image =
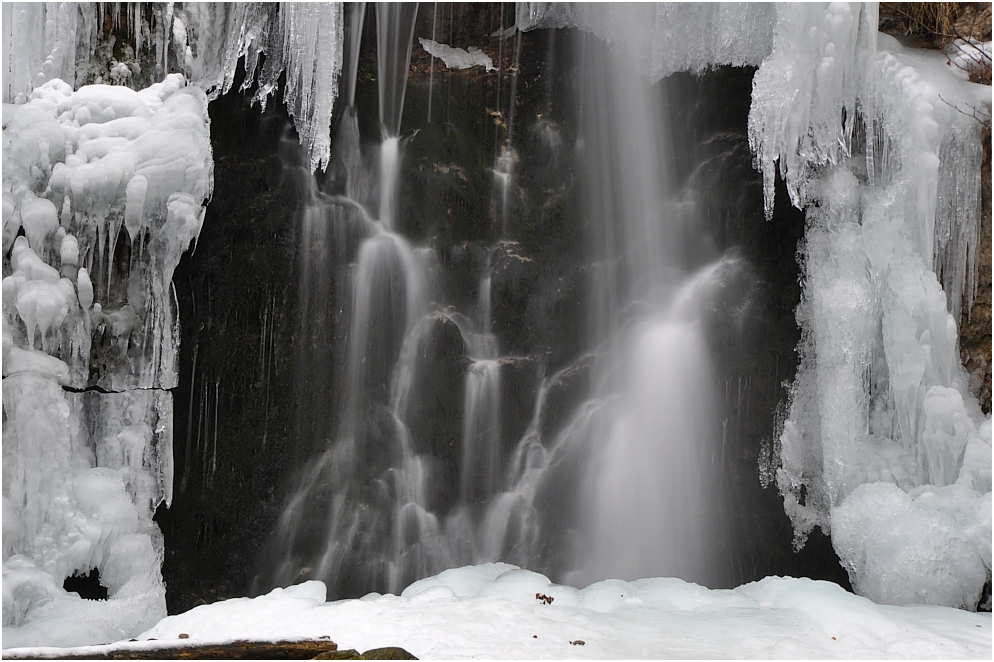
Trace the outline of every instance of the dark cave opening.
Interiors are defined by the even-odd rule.
[[[64,580],[63,588],[68,592],[73,593],[77,593],[81,598],[91,600],[108,600],[108,588],[101,584],[100,579],[100,573],[98,568],[94,568],[82,575],[79,570]]]

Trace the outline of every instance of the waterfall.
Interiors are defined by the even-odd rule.
[[[378,83],[379,97],[379,119],[384,138],[400,136],[400,132],[409,65],[414,34],[415,21],[418,7],[418,3],[376,3],[377,29],[377,51],[379,71]]]
[[[957,56],[908,48],[880,32],[876,4],[649,4],[519,3],[513,17],[506,7],[433,6],[430,30],[413,3],[7,4],[3,7],[4,98],[4,588],[5,644],[103,641],[136,634],[164,612],[169,573],[207,576],[219,586],[245,581],[238,561],[221,581],[215,563],[268,527],[253,591],[320,578],[333,598],[401,589],[414,580],[459,565],[509,561],[569,584],[664,575],[716,586],[777,574],[828,576],[795,553],[809,537],[842,583],[880,603],[926,602],[974,609],[990,597],[990,420],[961,361],[961,324],[982,291],[982,137],[990,122],[990,87],[966,81]],[[95,570],[109,586],[106,605],[84,603],[61,581]],[[278,92],[286,109],[282,138],[244,118]],[[178,422],[178,498],[173,502],[173,395]],[[752,558],[735,548],[745,530]],[[52,640],[50,621],[70,624]]]
[[[475,301],[467,314],[453,312],[432,276],[433,248],[415,248],[405,236],[397,202],[405,137],[399,134],[414,11],[381,4],[376,8],[380,137],[378,150],[359,150],[355,112],[349,106],[340,115],[328,194],[305,182],[303,259],[329,265],[302,284],[307,316],[325,295],[333,263],[347,269],[351,290],[337,322],[343,331],[341,378],[324,369],[325,377],[345,386],[340,396],[314,383],[318,368],[302,355],[302,396],[321,412],[328,410],[305,391],[322,390],[338,424],[310,425],[324,434],[282,516],[267,559],[278,570],[267,581],[278,584],[305,578],[324,578],[335,595],[355,588],[399,590],[406,582],[456,564],[504,560],[531,564],[572,582],[659,575],[716,583],[714,539],[718,519],[717,408],[703,316],[718,281],[739,278],[734,258],[724,257],[699,238],[698,219],[679,205],[664,90],[647,85],[625,52],[606,51],[593,37],[578,37],[575,49],[588,78],[577,98],[588,213],[586,246],[592,274],[586,298],[593,389],[562,430],[540,430],[544,397],[555,376],[544,379],[533,404],[534,420],[513,449],[503,447],[504,370],[514,356],[502,356],[493,325],[492,292],[496,255],[516,251],[517,243],[502,240],[492,246],[479,270]],[[440,474],[432,440],[422,438],[424,361],[441,323],[455,323],[466,362],[462,386],[461,443],[453,453],[454,473]],[[509,200],[515,185],[515,146],[510,127],[495,166],[494,221],[504,238],[511,231]],[[544,119],[531,132],[554,158],[562,151],[556,126]],[[358,25],[354,13],[347,45],[349,82],[355,77]],[[551,536],[558,548],[534,558],[541,537]],[[443,475],[455,480],[450,497],[438,497]],[[553,486],[565,480],[575,486],[565,494]],[[308,357],[332,360],[328,350]],[[303,419],[326,417],[307,410]],[[515,39],[515,71],[521,44]]]
[[[415,363],[425,343],[431,305],[430,252],[413,247],[397,230],[396,199],[403,144],[399,134],[416,5],[377,5],[381,138],[377,164],[366,162],[359,147],[357,117],[350,106],[343,113],[336,134],[340,141],[332,169],[334,194],[323,193],[308,173],[301,173],[303,196],[302,231],[304,334],[312,334],[319,321],[323,330],[298,360],[300,401],[313,405],[301,411],[298,435],[309,429],[323,436],[315,441],[320,458],[310,466],[281,516],[271,546],[275,570],[265,571],[256,583],[289,583],[300,577],[324,579],[335,591],[350,591],[350,581],[397,591],[412,580],[451,564],[442,544],[437,517],[426,508],[427,469],[413,448],[407,421],[411,391],[417,380]],[[329,320],[310,319],[316,309],[331,315],[328,285],[345,268],[351,286],[348,313],[337,322],[347,328],[343,376],[337,377],[332,366],[336,357],[327,350],[335,333]],[[364,6],[355,6],[350,21],[347,80],[355,81]],[[336,396],[329,387],[336,382],[344,385],[344,395]],[[335,424],[329,425],[328,403],[336,407]],[[344,568],[360,568],[353,578],[345,578]],[[314,389],[325,394],[323,403],[313,395]],[[346,89],[350,101],[355,89],[351,82]]]
[[[587,54],[582,66],[588,74],[582,99],[584,155],[588,162],[589,244],[595,271],[589,293],[590,335],[598,349],[594,395],[586,410],[597,414],[579,420],[557,443],[557,455],[578,454],[583,467],[579,476],[579,564],[567,574],[575,585],[612,577],[674,576],[703,583],[715,584],[713,543],[717,506],[713,497],[718,476],[708,469],[715,450],[714,384],[700,313],[710,294],[709,281],[721,270],[717,264],[693,276],[685,271],[702,233],[699,219],[680,214],[673,201],[677,186],[670,164],[666,99],[660,86],[650,88],[631,63],[631,54],[599,51],[590,37],[582,45]],[[636,13],[626,14],[635,30]]]

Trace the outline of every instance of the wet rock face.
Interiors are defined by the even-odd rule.
[[[531,420],[536,399],[538,382],[541,366],[540,361],[533,356],[525,357],[503,357],[498,362],[500,377],[500,409],[502,413],[501,424],[501,456],[505,458],[510,456],[518,442],[525,433]]]
[[[522,252],[520,243],[512,241],[502,241],[493,252],[491,272],[491,303],[493,311],[494,331],[500,340],[502,351],[510,353],[521,353],[533,349],[537,341],[537,329],[532,323],[536,321],[527,316],[530,299],[539,290],[538,275],[538,267],[534,258]]]
[[[454,321],[439,312],[428,321],[431,326],[424,346],[414,366],[417,384],[407,409],[407,420],[411,422],[410,431],[416,452],[429,458],[432,476],[429,508],[444,512],[453,506],[458,497],[458,483],[461,460],[462,413],[464,406],[464,385],[469,362],[465,355],[466,347],[459,330]]]

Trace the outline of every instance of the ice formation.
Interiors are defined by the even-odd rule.
[[[239,58],[245,57],[246,76],[240,89],[244,90],[259,82],[253,101],[265,108],[268,97],[276,90],[282,73],[287,77],[283,93],[286,106],[294,121],[301,143],[308,146],[311,169],[327,167],[330,157],[330,129],[332,110],[338,94],[338,80],[342,65],[343,23],[342,3],[186,3],[173,14],[173,38],[164,47],[176,49],[188,78],[207,92],[212,99],[232,88]],[[260,69],[259,62],[263,52],[266,58]]]
[[[679,70],[699,74],[711,68],[730,64],[735,66],[758,65],[770,52],[773,27],[778,10],[771,3],[649,3],[635,4],[554,2],[550,3],[534,3],[518,2],[517,7],[517,27],[524,31],[535,29],[573,27],[592,33],[617,48],[627,50],[643,74],[653,83]]]
[[[4,517],[3,618],[5,647],[43,642],[62,646],[120,639],[140,631],[165,615],[161,535],[151,519],[156,506],[172,498],[172,399],[167,389],[176,387],[178,330],[171,279],[180,257],[199,233],[213,182],[207,102],[232,87],[238,60],[244,55],[251,85],[264,50],[257,100],[264,104],[285,69],[285,101],[311,154],[311,169],[328,163],[330,121],[341,63],[341,4],[169,3],[143,8],[136,2],[124,6],[125,27],[118,8],[100,3],[3,4],[4,131],[3,164],[3,294]],[[107,602],[85,600],[62,589],[64,578],[94,570],[110,593]],[[100,58],[116,40],[105,29],[108,24],[135,40],[125,48],[129,62]]]
[[[477,66],[484,66],[487,71],[492,71],[494,67],[492,59],[478,48],[470,47],[468,51],[461,48],[456,48],[427,39],[419,36],[419,41],[426,52],[435,57],[442,59],[446,67],[452,69],[465,69]]]
[[[4,235],[3,328],[3,637],[5,646],[45,643],[71,645],[119,639],[141,631],[165,615],[161,535],[151,519],[156,505],[172,500],[172,397],[168,390],[177,384],[177,327],[170,280],[179,258],[199,233],[213,181],[206,94],[176,73],[139,92],[122,86],[90,85],[76,91],[56,77],[34,88],[19,105],[3,105],[3,175]],[[63,588],[63,579],[95,569],[110,598],[105,601],[85,600]]]
[[[201,87],[212,100],[233,86],[239,58],[245,57],[246,76],[241,90],[259,84],[254,100],[264,106],[277,87],[281,74],[286,73],[285,103],[295,122],[301,142],[308,146],[312,170],[327,165],[330,157],[330,124],[342,65],[343,3],[157,3],[143,10],[140,3],[126,3],[127,27],[118,31],[132,36],[134,42],[127,47],[134,60],[128,63],[111,60],[105,68],[94,71],[91,63],[100,44],[109,40],[100,28],[108,20],[119,21],[118,3],[3,3],[4,102],[22,101],[36,86],[57,77],[76,87],[88,82],[108,82],[137,86],[161,80],[167,71],[181,70],[190,82]],[[266,59],[259,67],[261,53]]]
[[[815,524],[831,532],[834,545],[859,594],[894,604],[917,602],[974,608],[991,573],[991,428],[967,387],[967,377],[959,361],[956,326],[962,305],[970,306],[975,288],[981,118],[990,116],[990,89],[954,79],[941,54],[908,52],[890,37],[876,34],[876,14],[869,6],[785,6],[778,17],[774,49],[755,77],[749,134],[767,183],[767,203],[772,201],[772,171],[778,162],[794,202],[809,210],[803,261],[806,273],[798,320],[802,328],[801,363],[781,441],[783,464],[776,478],[800,543]],[[784,88],[796,91],[786,104]]]

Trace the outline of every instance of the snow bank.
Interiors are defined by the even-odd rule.
[[[856,658],[889,657],[989,659],[991,652],[991,616],[929,606],[885,607],[848,593],[829,582],[773,577],[732,590],[711,590],[675,579],[605,580],[582,589],[552,584],[545,576],[502,563],[453,569],[410,585],[401,596],[372,594],[360,599],[326,603],[323,583],[311,581],[252,599],[242,598],[205,605],[165,619],[139,636],[139,642],[72,651],[93,653],[111,648],[144,648],[177,642],[221,642],[236,639],[264,640],[329,637],[342,648],[366,649],[399,645],[420,658],[573,659],[753,658]],[[58,649],[5,650],[5,658],[25,654],[66,653]]]
[[[3,106],[3,252],[3,639],[5,647],[43,643],[66,646],[116,640],[139,632],[165,615],[165,589],[161,580],[162,538],[151,517],[157,504],[172,500],[172,398],[167,389],[177,385],[177,329],[170,280],[180,257],[199,233],[213,178],[205,93],[175,74],[138,93],[125,87],[94,85],[75,91],[57,78],[35,87],[22,104]],[[65,578],[95,570],[110,596],[106,601],[85,600],[62,589]],[[94,384],[115,392],[81,391]]]

